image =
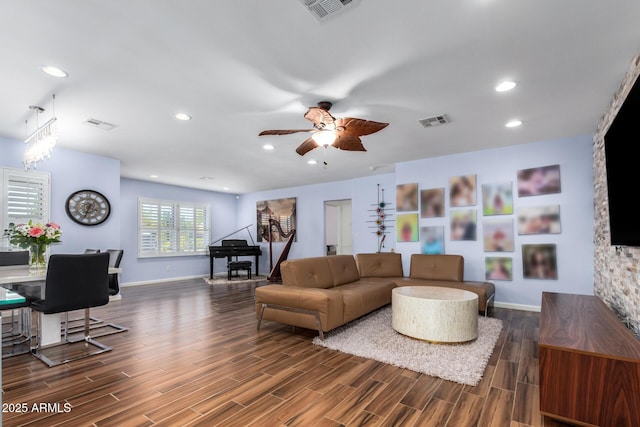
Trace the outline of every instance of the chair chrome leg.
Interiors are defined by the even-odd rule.
[[[8,348],[18,345],[28,343],[30,340],[31,331],[30,310],[25,307],[12,310],[11,318],[9,323],[10,327],[7,329],[2,331],[2,348]],[[20,353],[9,353],[9,355],[22,354]],[[13,312],[17,310],[18,311],[17,315]]]
[[[85,309],[85,319],[84,338],[78,341],[64,341],[60,344],[55,345],[50,347],[56,347],[60,345],[69,345],[81,341],[99,348],[97,350],[61,360],[55,361],[48,357],[42,353],[41,338],[41,323],[40,316],[37,314],[36,333],[36,345],[31,347],[31,354],[35,357],[42,361],[50,367],[56,366],[73,361],[99,354],[112,350],[112,348],[101,343],[93,339],[90,335],[91,330],[90,325],[91,322],[89,309]],[[65,324],[65,337],[66,335],[66,330],[68,325]]]
[[[69,321],[68,316],[68,312],[65,312],[63,318],[64,316],[63,325],[64,323],[63,330],[63,340],[64,342],[68,342],[68,323]]]
[[[86,309],[83,317],[71,320],[70,322],[84,321],[82,325],[76,325],[69,327],[69,333],[74,334],[81,332],[86,333],[87,322],[89,322],[89,328],[91,331],[93,337],[95,338],[127,331],[129,328],[113,323],[105,323],[103,320],[90,315],[90,312],[87,320],[86,311],[91,309]],[[67,340],[70,342],[77,342],[85,340],[84,336],[79,338],[73,338]],[[98,329],[102,329],[102,331],[95,333]],[[109,331],[105,329],[110,328]]]

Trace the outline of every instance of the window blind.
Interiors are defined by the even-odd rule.
[[[187,202],[167,201],[163,200],[140,198],[138,204],[138,257],[147,257],[205,254],[210,240],[210,205]]]
[[[30,220],[37,222],[45,223],[49,221],[50,203],[50,174],[45,172],[33,171],[25,171],[17,169],[4,168],[0,168],[0,176],[2,183],[0,187],[0,212],[2,216],[2,229],[4,230],[10,222],[17,223],[26,223]]]

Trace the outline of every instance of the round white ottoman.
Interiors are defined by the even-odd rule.
[[[467,291],[453,288],[420,286],[395,287],[392,292],[392,326],[398,332],[407,336],[428,341],[442,343],[461,343],[476,339],[478,335],[478,296],[474,293]]]

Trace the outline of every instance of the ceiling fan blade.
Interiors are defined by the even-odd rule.
[[[351,151],[367,151],[363,145],[360,138],[354,135],[348,135],[344,134],[338,134],[335,141],[332,145],[337,148],[342,150]]]
[[[315,129],[297,129],[293,130],[265,130],[259,133],[259,136],[270,135],[284,135],[303,132],[314,132],[317,130]]]
[[[338,133],[342,132],[346,134],[359,136],[372,134],[381,130],[388,126],[388,123],[384,123],[378,122],[355,118],[340,118],[336,120],[337,131]]]
[[[314,141],[312,138],[307,138],[296,150],[297,153],[302,156],[306,154],[308,152],[318,147],[320,145]]]
[[[314,126],[319,127],[323,127],[327,124],[334,123],[335,119],[326,109],[318,107],[310,107],[303,117],[314,123]]]

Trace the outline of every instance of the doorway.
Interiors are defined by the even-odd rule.
[[[345,200],[337,200],[325,201],[325,255],[331,255],[352,254],[353,247],[352,244],[352,202],[350,198]]]

